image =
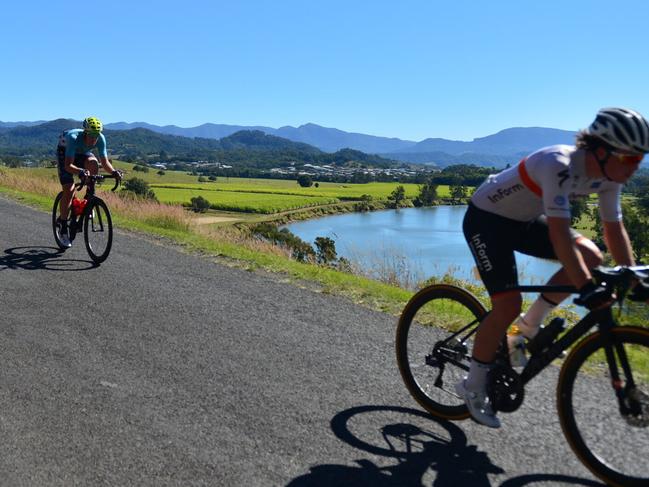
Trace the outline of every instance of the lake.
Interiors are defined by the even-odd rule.
[[[398,273],[402,282],[413,285],[431,276],[441,276],[448,272],[461,279],[479,282],[474,273],[475,264],[462,232],[461,225],[467,206],[438,206],[430,207],[343,214],[292,223],[285,227],[307,242],[313,243],[317,236],[333,238],[338,255],[347,258],[369,275],[376,277],[381,273],[389,272]],[[560,267],[557,263],[523,255],[517,254],[520,284],[542,284]]]

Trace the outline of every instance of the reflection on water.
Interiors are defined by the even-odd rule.
[[[290,224],[287,228],[302,239],[312,244],[317,236],[329,237],[335,240],[338,254],[358,264],[369,274],[395,269],[403,274],[401,282],[419,282],[431,276],[440,277],[448,272],[458,278],[478,282],[474,274],[474,262],[463,235],[461,227],[466,206],[439,206],[426,208],[412,208],[364,213],[354,213],[324,217]],[[557,263],[517,254],[520,283],[543,284],[559,267]]]

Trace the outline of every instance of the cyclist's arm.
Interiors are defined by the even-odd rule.
[[[592,277],[581,254],[577,248],[570,230],[570,218],[554,217],[547,216],[547,220],[550,238],[556,254],[566,271],[573,285],[578,289],[582,288]]]
[[[609,251],[618,265],[635,265],[632,248],[628,234],[622,221],[603,221],[603,233],[605,242]]]
[[[102,134],[100,134],[97,143],[96,147],[98,152],[100,162],[104,170],[109,173],[113,173],[115,169],[114,168],[108,158],[107,147],[105,136]]]
[[[107,156],[100,155],[99,158],[101,164],[104,170],[109,173],[113,173],[114,171],[115,170]]]
[[[66,156],[64,164],[65,164],[65,170],[69,173],[76,175],[80,172],[82,168],[79,167],[74,164],[75,158],[74,156],[70,157]]]

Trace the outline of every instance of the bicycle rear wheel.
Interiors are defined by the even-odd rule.
[[[111,249],[113,236],[112,221],[110,213],[107,206],[104,201],[99,198],[95,197],[89,201],[84,212],[83,219],[84,240],[87,251],[92,260],[97,264],[104,262],[107,258]]]
[[[449,285],[433,285],[418,292],[406,305],[398,323],[396,337],[396,349],[398,366],[403,380],[410,393],[417,402],[432,415],[445,419],[458,420],[468,418],[469,414],[464,401],[455,392],[455,384],[462,380],[468,372],[473,336],[466,337],[479,323],[486,313],[484,306],[470,293],[460,288]],[[456,336],[447,330],[456,330],[466,329]]]
[[[559,418],[564,433],[573,451],[592,473],[607,483],[619,486],[649,486],[649,464],[647,457],[649,446],[649,330],[631,327],[616,327],[611,330],[613,357],[620,375],[622,389],[617,392],[613,389],[609,363],[605,351],[605,342],[600,332],[593,333],[575,346],[565,361],[560,373],[557,392]],[[622,412],[617,394],[625,398],[624,403],[631,411]],[[626,357],[629,367],[625,369],[622,357]]]

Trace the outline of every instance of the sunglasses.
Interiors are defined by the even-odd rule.
[[[611,155],[614,156],[619,161],[624,164],[637,164],[641,162],[644,158],[644,154],[635,154],[613,151],[612,150]]]

